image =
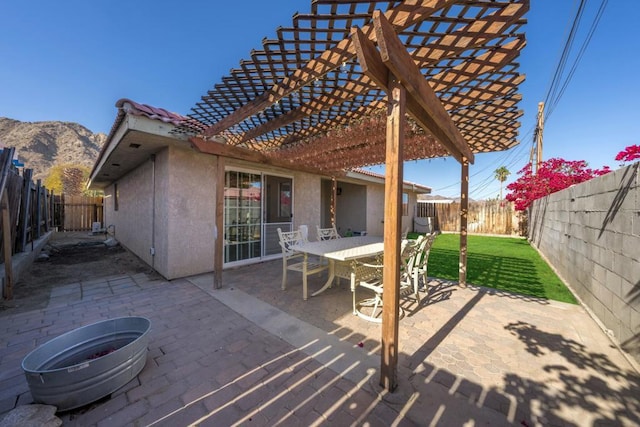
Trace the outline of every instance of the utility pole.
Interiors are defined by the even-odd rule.
[[[538,169],[543,157],[542,153],[543,149],[543,139],[544,117],[544,102],[539,102],[538,106],[537,123],[534,133],[534,139],[531,150],[530,155],[530,162],[532,165],[532,172],[534,175],[537,174]]]

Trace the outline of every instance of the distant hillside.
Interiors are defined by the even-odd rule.
[[[0,145],[6,147],[15,147],[19,160],[28,168],[33,169],[34,179],[45,179],[51,167],[60,164],[71,164],[92,167],[102,146],[106,140],[106,135],[101,133],[95,134],[80,124],[69,122],[48,121],[44,122],[23,122],[8,118],[0,117]]]

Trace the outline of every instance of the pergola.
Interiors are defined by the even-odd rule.
[[[193,123],[182,126],[178,131],[197,135],[189,139],[200,152],[218,155],[218,185],[224,187],[224,157],[232,157],[338,177],[348,169],[385,163],[384,279],[385,287],[383,303],[381,385],[389,390],[395,390],[398,350],[399,288],[400,251],[403,161],[448,156],[454,157],[461,165],[460,285],[466,284],[466,238],[468,195],[468,168],[476,153],[504,150],[516,145],[520,118],[518,85],[525,79],[518,71],[517,57],[526,43],[522,27],[529,0],[418,0],[394,1],[341,0],[312,0],[310,13],[293,15],[292,26],[277,28],[277,38],[263,40],[261,50],[255,50],[203,97],[192,110]],[[221,286],[223,236],[217,236],[214,262],[216,286]],[[216,229],[222,230],[223,191],[217,191]]]

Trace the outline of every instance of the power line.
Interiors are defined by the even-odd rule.
[[[572,24],[559,60],[545,96],[544,102],[546,106],[551,104],[550,98],[555,97],[558,87],[558,83],[563,73],[578,28],[584,10],[585,0],[580,0],[580,3]]]
[[[573,64],[565,81],[559,91],[558,95],[548,110],[547,118],[555,108],[564,93],[576,70],[578,65],[582,58],[593,36],[606,7],[608,0],[603,0],[589,29],[587,36],[580,49]]]

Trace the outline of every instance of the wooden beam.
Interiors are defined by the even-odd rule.
[[[458,130],[431,87],[426,80],[400,40],[388,20],[378,11],[374,11],[372,15],[382,62],[401,80],[403,85],[423,110],[413,113],[418,115],[419,122],[425,124],[430,132],[448,148],[453,148],[452,154],[460,161],[463,156],[472,164],[474,160],[474,156],[466,141]]]
[[[389,88],[389,78],[388,67],[382,61],[380,55],[372,41],[357,27],[351,27],[351,39],[354,46],[359,63],[364,74],[370,78],[375,84],[387,91]]]
[[[337,181],[334,175],[331,180],[331,187],[330,210],[330,217],[331,227],[336,228],[336,217],[337,195]]]
[[[247,118],[263,110],[279,100],[329,72],[352,58],[355,53],[348,38],[342,40],[333,48],[325,51],[318,57],[311,60],[304,66],[274,85],[271,89],[256,98],[252,101],[247,103],[205,130],[203,134],[206,138],[215,135],[241,122]],[[407,0],[385,13],[390,22],[399,29],[404,29],[416,24],[429,17],[436,11],[455,3],[455,0]],[[365,34],[369,34],[373,32],[372,24],[367,24],[362,29]]]
[[[468,198],[469,178],[469,163],[465,159],[461,164],[461,185],[460,220],[460,244],[459,267],[459,285],[462,287],[466,287],[467,268],[467,236],[468,214],[468,206],[469,202]]]
[[[381,370],[380,385],[390,391],[394,391],[397,386],[398,342],[399,318],[399,290],[401,255],[401,234],[403,175],[403,155],[405,116],[405,89],[395,76],[390,75],[388,79],[389,83],[386,138],[385,187],[384,232],[384,263],[383,276],[384,290],[383,294]]]
[[[222,288],[223,254],[224,248],[224,200],[225,178],[225,162],[223,156],[218,155],[216,165],[215,206],[215,223],[214,256],[214,281],[213,285],[214,289],[218,289]]]
[[[371,41],[363,35],[359,29],[353,27],[351,35],[362,70],[373,81],[383,89],[388,92],[389,88],[387,65],[384,63],[380,54]],[[457,144],[448,138],[444,131],[439,131],[440,128],[424,109],[418,100],[414,97],[412,93],[408,93],[406,98],[406,110],[420,125],[434,136],[451,155],[460,162],[464,156]],[[465,141],[466,150],[472,158],[473,154]],[[446,112],[445,113],[450,121],[451,120]]]
[[[197,137],[191,137],[189,140],[193,147],[202,153],[231,158],[261,164],[309,173],[319,175],[326,175],[325,171],[320,169],[307,166],[293,161],[281,160],[269,157],[261,152],[254,150],[202,139]]]

